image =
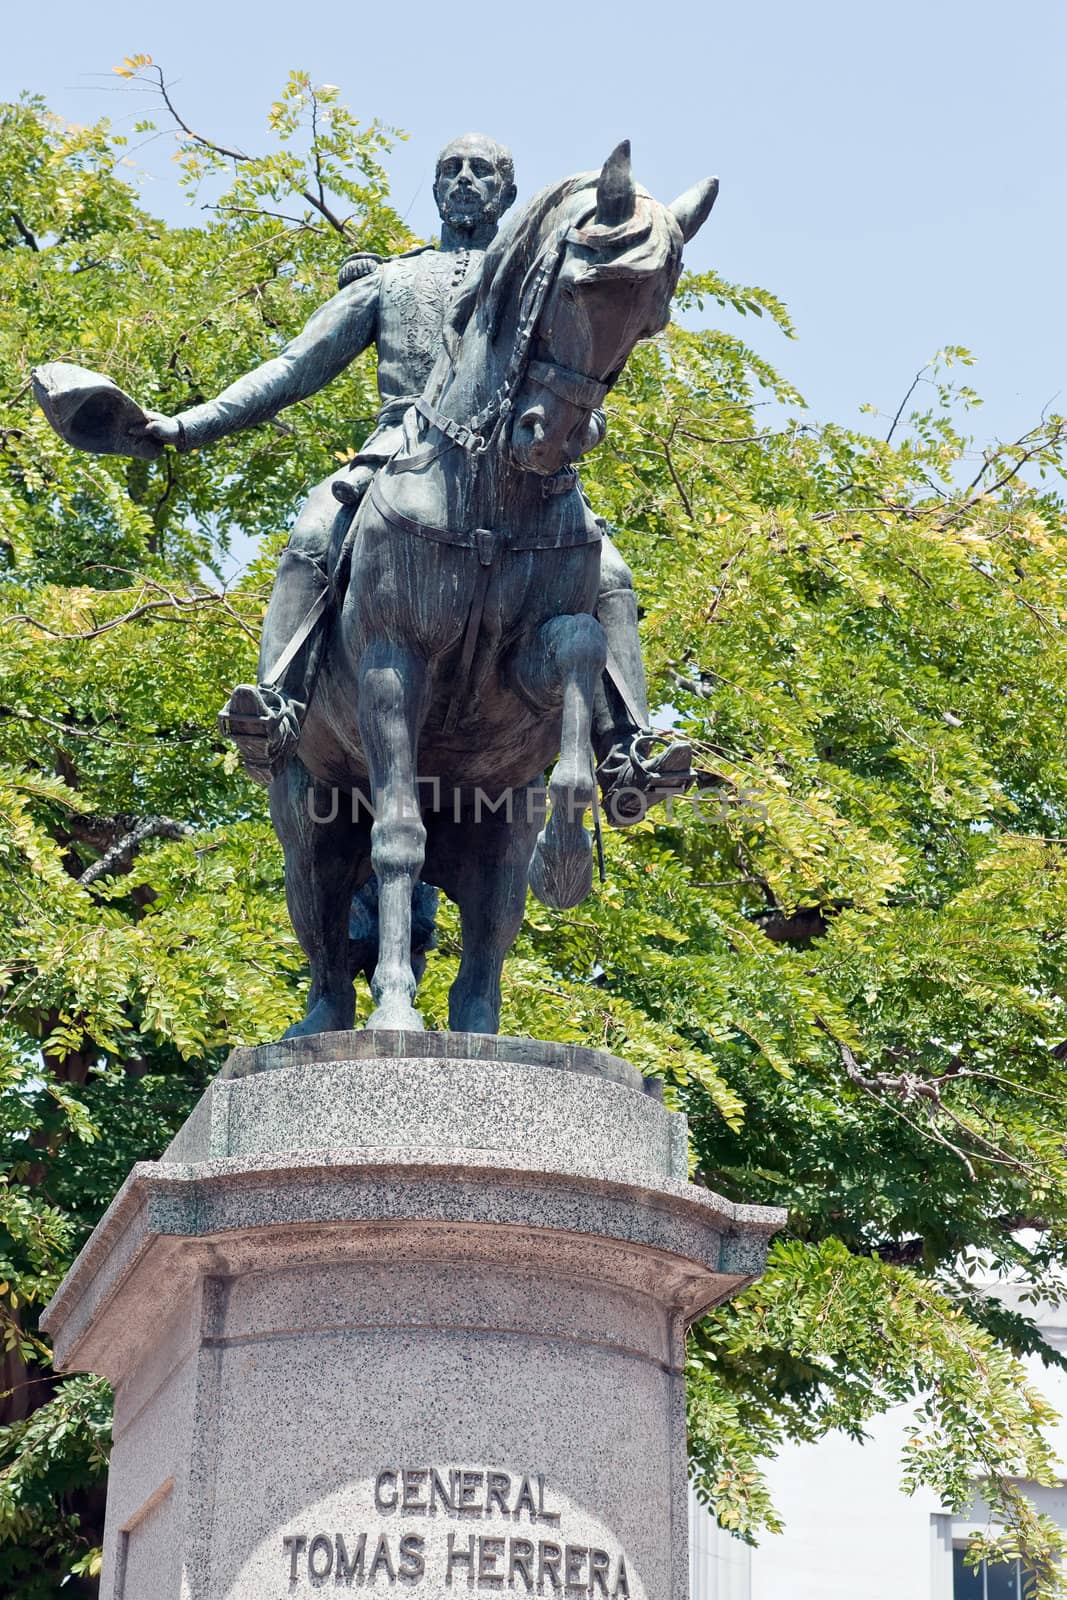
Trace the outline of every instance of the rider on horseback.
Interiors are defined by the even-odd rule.
[[[440,348],[445,317],[457,292],[479,265],[504,213],[516,196],[510,152],[484,136],[468,135],[449,143],[438,160],[434,190],[442,225],[440,246],[417,249],[385,261],[365,253],[350,257],[341,265],[340,290],[282,352],[208,402],[172,418],[154,419],[147,429],[156,440],[188,450],[264,420],[322,387],[372,342],[377,347],[380,408],[375,428],[354,460],[313,488],[297,519],[281,561],[263,627],[257,684],[237,686],[219,719],[222,730],[234,739],[248,774],[267,784],[294,754],[318,670],[333,570],[356,507],[376,473],[401,445],[403,414],[422,392]],[[608,640],[608,665],[594,703],[594,747],[606,815],[618,827],[640,820],[649,806],[684,791],[692,779],[689,746],[676,742],[658,750],[650,728],[632,574],[609,539],[604,537],[596,614]],[[599,441],[606,425],[599,411],[591,423]]]

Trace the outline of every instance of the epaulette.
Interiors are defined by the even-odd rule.
[[[341,289],[374,271],[382,262],[384,258],[372,252],[356,252],[345,258],[338,271],[338,288]]]
[[[389,260],[400,260],[415,256],[435,248],[433,245],[420,245],[399,253],[395,256],[385,257],[369,251],[357,252],[345,258],[338,271],[338,288],[342,289],[361,278],[369,274]]]

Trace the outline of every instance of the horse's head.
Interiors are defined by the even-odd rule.
[[[548,246],[529,273],[523,295],[529,326],[529,346],[522,376],[511,398],[510,454],[520,469],[549,476],[582,455],[601,436],[593,415],[620,374],[636,342],[660,332],[669,321],[670,303],[681,268],[682,247],[708,217],[719,186],[715,178],[698,185],[669,207],[661,205],[632,181],[629,142],[622,142],[607,160],[595,184],[595,209],[591,203],[591,184],[575,192]]]

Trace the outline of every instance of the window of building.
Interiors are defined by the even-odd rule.
[[[955,1547],[953,1553],[953,1600],[1028,1600],[1033,1592],[1033,1574],[1017,1560],[1001,1563],[988,1563],[984,1561],[976,1568],[966,1564],[964,1547]]]

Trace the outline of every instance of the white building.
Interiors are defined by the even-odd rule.
[[[907,1498],[900,1490],[901,1450],[911,1410],[901,1407],[870,1424],[870,1441],[860,1445],[835,1434],[814,1445],[788,1446],[770,1466],[768,1475],[774,1502],[787,1527],[780,1536],[764,1535],[754,1550],[719,1530],[694,1499],[691,1506],[691,1600],[1021,1600],[1020,1576],[1012,1565],[974,1572],[963,1565],[961,1553],[971,1532],[986,1526],[984,1508],[977,1504],[967,1516],[949,1515],[928,1490]],[[1024,1485],[1040,1510],[1067,1527],[1067,1425],[1061,1421],[1053,1438],[1066,1479],[1055,1489]],[[1067,1418],[1067,1374],[1032,1359],[1027,1363],[1032,1381]],[[1067,1351],[1067,1308],[1052,1308],[1037,1316],[1049,1344]]]

